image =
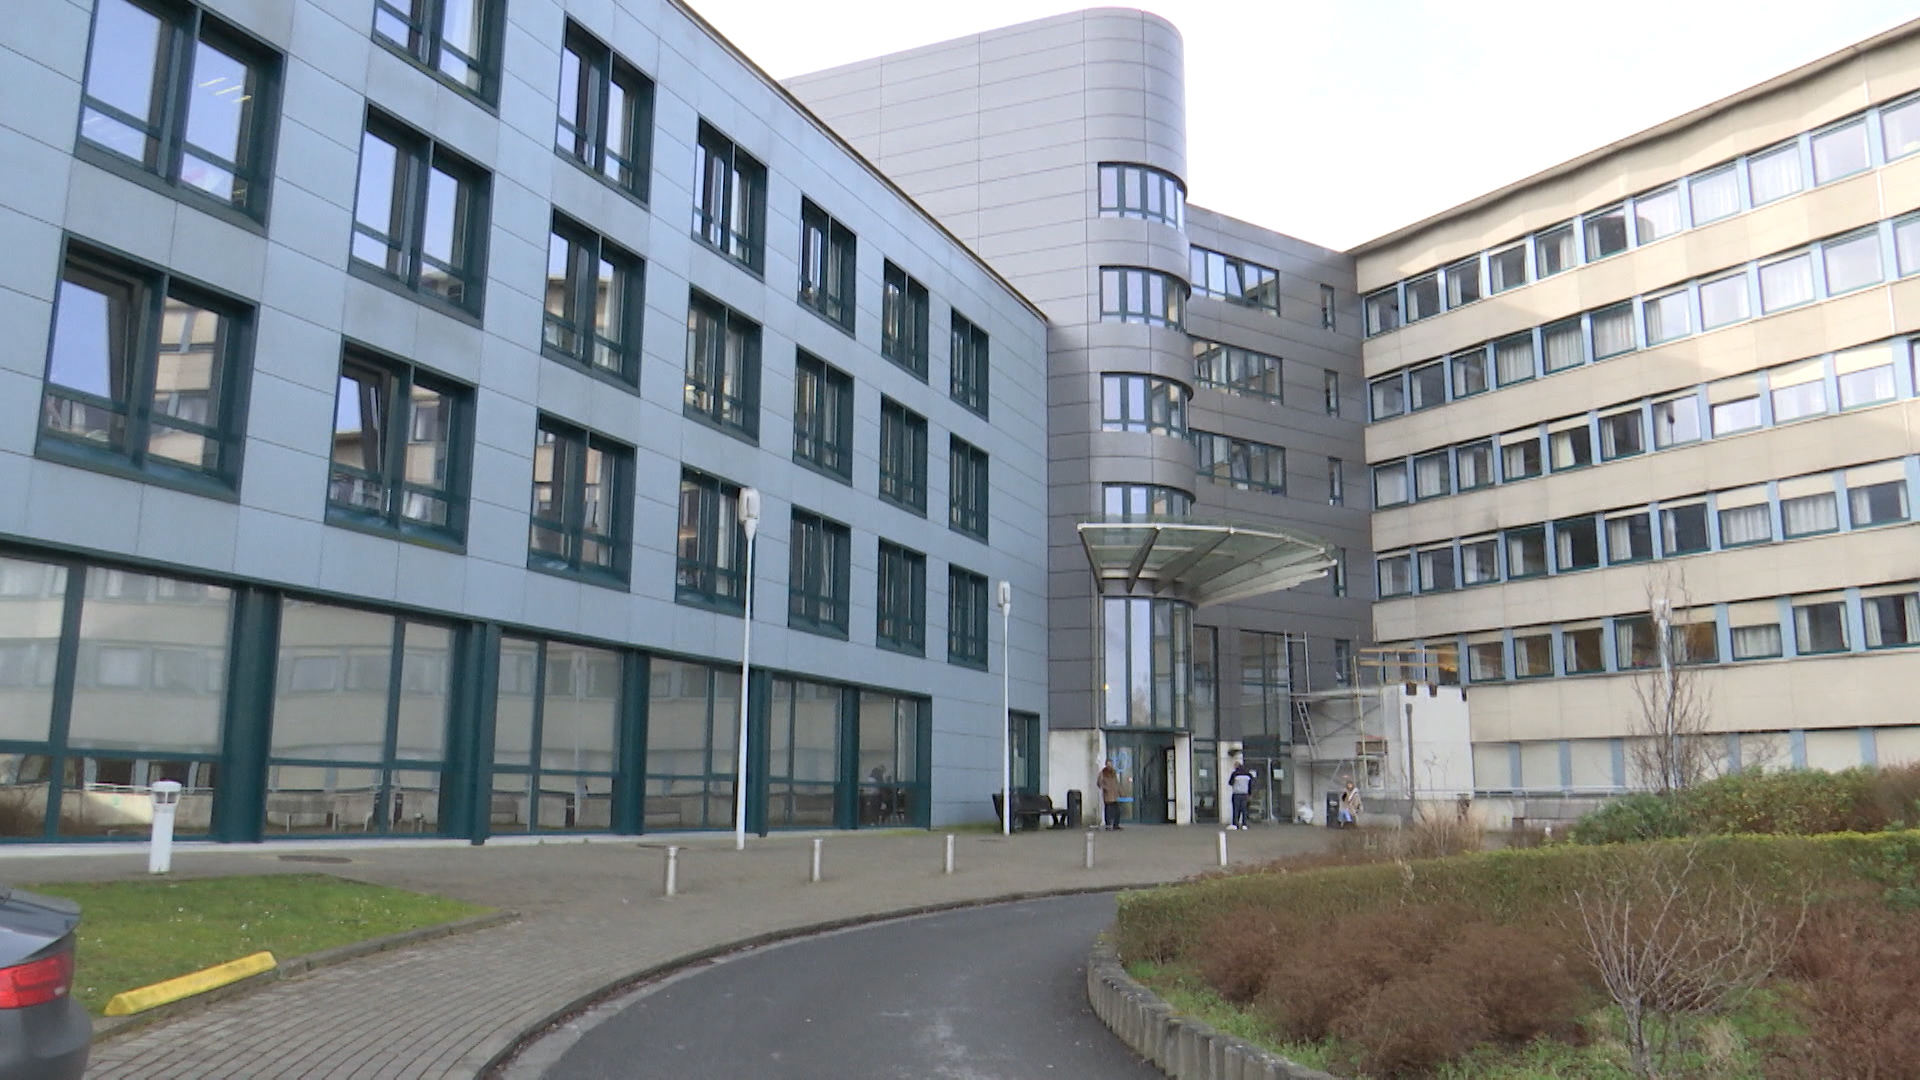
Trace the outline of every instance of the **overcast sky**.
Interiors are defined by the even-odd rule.
[[[1193,202],[1307,240],[1342,250],[1825,55],[1920,14],[1920,0],[1484,0],[1144,0],[1137,5],[1169,18],[1184,36],[1188,94],[1188,186]],[[780,78],[1093,5],[1062,0],[688,0],[701,14],[773,75]]]

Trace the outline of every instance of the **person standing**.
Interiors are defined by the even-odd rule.
[[[1097,778],[1097,786],[1102,800],[1104,815],[1104,829],[1112,831],[1120,831],[1119,816],[1120,781],[1111,759],[1107,759],[1103,768]]]
[[[1342,828],[1351,828],[1356,824],[1362,807],[1361,796],[1353,781],[1350,779],[1345,782],[1345,789],[1340,800],[1339,822]]]
[[[1246,765],[1243,759],[1236,752],[1234,769],[1229,778],[1229,784],[1231,796],[1231,818],[1228,829],[1243,830],[1249,828],[1248,813],[1251,790],[1255,775]]]

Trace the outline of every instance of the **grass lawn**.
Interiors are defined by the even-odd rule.
[[[335,947],[485,913],[489,909],[459,901],[320,875],[270,875],[171,881],[155,880],[22,886],[30,890],[74,900],[83,907],[74,995],[97,1017],[113,995],[264,950],[283,960]]]

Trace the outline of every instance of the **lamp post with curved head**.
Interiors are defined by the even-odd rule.
[[[1003,617],[1003,698],[1002,731],[1003,739],[1002,756],[1003,775],[1002,794],[1003,836],[1010,836],[1013,807],[1011,796],[1011,727],[1010,704],[1010,635],[1011,587],[1009,581],[1001,580],[997,588],[997,604]]]
[[[738,499],[738,518],[746,536],[743,638],[740,696],[740,709],[737,750],[735,809],[736,826],[735,830],[736,850],[743,850],[745,841],[748,782],[748,738],[750,690],[750,659],[755,538],[760,518],[760,493],[753,487],[742,489]]]

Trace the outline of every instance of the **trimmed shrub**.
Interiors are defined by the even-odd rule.
[[[1585,844],[1627,843],[1680,837],[1688,832],[1686,820],[1675,798],[1652,793],[1636,793],[1611,800],[1576,824],[1570,835],[1575,842]]]
[[[1614,799],[1579,822],[1573,831],[1575,841],[1588,844],[1622,843],[1691,835],[1775,834],[1814,835],[1837,832],[1874,832],[1920,825],[1920,763],[1886,769],[1857,768],[1836,773],[1814,770],[1731,773],[1670,796],[1642,792]]]

